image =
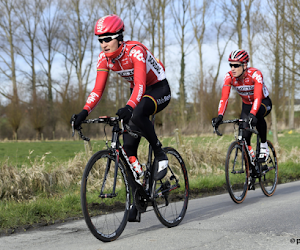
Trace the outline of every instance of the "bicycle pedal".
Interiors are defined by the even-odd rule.
[[[255,185],[250,184],[249,186],[248,184],[248,190],[255,190]]]

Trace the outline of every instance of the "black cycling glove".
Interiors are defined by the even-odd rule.
[[[212,121],[212,125],[213,127],[217,126],[221,123],[223,119],[223,115],[218,115],[218,117],[213,118]]]
[[[133,109],[131,106],[127,105],[125,107],[121,108],[117,111],[116,115],[118,115],[120,119],[123,119],[124,123],[128,123],[131,117],[132,117]]]
[[[250,112],[247,119],[249,124],[249,125],[254,126],[258,125],[257,124],[257,120],[256,116],[251,113]]]
[[[83,109],[79,114],[75,114],[75,116],[74,129],[78,129],[80,126],[83,120],[84,121],[88,115],[88,111]],[[72,122],[72,121],[73,115],[70,121],[71,124]]]

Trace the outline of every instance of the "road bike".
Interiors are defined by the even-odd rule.
[[[174,148],[168,147],[163,148],[168,158],[169,163],[166,176],[160,180],[153,179],[154,170],[152,156],[152,149],[149,144],[147,163],[141,164],[144,170],[144,176],[140,179],[129,161],[128,157],[122,146],[119,138],[122,134],[127,133],[134,137],[143,136],[139,131],[133,131],[126,123],[123,127],[123,122],[117,117],[110,117],[106,116],[97,118],[86,120],[82,123],[103,123],[112,127],[112,135],[110,144],[106,141],[107,149],[98,151],[91,157],[86,166],[83,175],[81,185],[81,205],[85,221],[92,234],[98,239],[104,242],[116,240],[121,234],[127,224],[130,206],[133,202],[141,214],[152,210],[147,207],[151,204],[156,215],[160,222],[167,227],[173,227],[178,225],[183,219],[187,210],[189,194],[189,187],[188,174],[184,161],[178,152]],[[79,136],[84,140],[89,141],[89,139],[83,135],[81,126],[78,130]],[[136,191],[132,194],[130,185],[134,185]],[[74,118],[72,124],[74,136]],[[152,121],[154,125],[154,115]],[[104,131],[106,136],[105,126]]]
[[[266,161],[260,162],[259,158],[260,148],[260,137],[258,131],[252,128],[243,128],[242,123],[247,121],[243,119],[235,119],[231,120],[224,120],[218,125],[232,123],[234,124],[234,129],[236,132],[236,125],[239,127],[237,135],[235,132],[235,141],[232,142],[229,147],[227,153],[225,165],[225,172],[227,189],[232,200],[238,204],[243,202],[247,194],[247,190],[255,190],[255,185],[256,179],[258,179],[262,192],[269,197],[274,194],[278,181],[278,164],[275,149],[271,142],[267,139],[268,148],[270,154]],[[251,156],[246,140],[243,136],[243,130],[247,130],[257,135],[255,158]],[[213,121],[214,132],[221,137],[222,135],[218,130],[218,126]]]

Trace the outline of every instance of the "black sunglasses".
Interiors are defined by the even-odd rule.
[[[231,67],[238,68],[243,65],[241,64],[231,64],[230,62],[229,67],[230,65],[230,69]]]
[[[98,37],[98,41],[102,44],[104,40],[105,43],[107,43],[111,41],[119,36],[119,34],[117,34],[115,35],[102,37]]]

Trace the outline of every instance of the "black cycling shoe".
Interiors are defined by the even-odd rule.
[[[136,209],[135,205],[131,205],[130,208],[128,219],[128,222],[140,222],[141,218],[141,213]]]
[[[165,177],[167,173],[168,165],[168,159],[165,153],[161,150],[160,152],[155,154],[155,157],[153,165],[154,167],[154,180],[159,180]]]

